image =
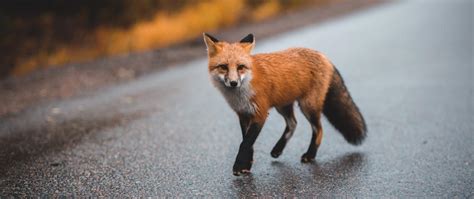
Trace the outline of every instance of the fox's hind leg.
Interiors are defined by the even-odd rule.
[[[315,159],[317,152],[318,149],[321,143],[323,135],[322,127],[320,119],[321,119],[322,105],[317,103],[316,104],[314,100],[309,101],[307,100],[301,100],[299,103],[301,109],[303,113],[310,123],[312,128],[312,135],[309,146],[307,152],[302,155],[301,160],[304,163],[311,162]]]
[[[297,124],[293,108],[293,103],[289,104],[291,105],[288,105],[280,107],[276,107],[276,109],[284,118],[286,123],[286,127],[283,133],[283,134],[279,140],[273,148],[271,152],[271,156],[274,158],[278,158],[281,154],[286,145],[286,144],[293,134]]]

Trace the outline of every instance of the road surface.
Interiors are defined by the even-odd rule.
[[[0,122],[0,195],[7,196],[96,196],[119,197],[129,196],[214,197],[241,197],[264,196],[293,197],[449,197],[474,197],[473,100],[473,60],[472,1],[400,1],[317,25],[295,30],[261,41],[257,37],[256,52],[267,52],[297,46],[313,48],[325,53],[340,70],[353,97],[366,119],[369,131],[367,141],[360,147],[351,146],[325,121],[323,125],[325,132],[316,162],[312,164],[299,163],[301,154],[306,151],[311,128],[301,114],[297,114],[298,126],[294,136],[279,159],[272,159],[269,152],[284,130],[284,120],[273,110],[255,146],[255,163],[250,176],[236,177],[232,175],[232,166],[241,137],[237,118],[217,90],[212,87],[207,74],[206,59],[201,59],[161,72],[147,75],[134,81],[106,88],[85,96],[42,104],[17,114],[3,117]]]

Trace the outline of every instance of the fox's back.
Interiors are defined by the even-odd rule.
[[[333,71],[333,66],[323,54],[313,50],[305,48],[291,48],[286,50],[270,53],[256,54],[252,56],[253,62],[253,78],[251,83],[257,93],[264,93],[268,96],[272,96],[268,100],[273,105],[280,105],[291,102],[315,91],[324,95],[329,86]]]

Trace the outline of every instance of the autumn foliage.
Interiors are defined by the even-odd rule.
[[[2,50],[0,54],[0,76],[25,74],[40,68],[56,66],[68,63],[89,60],[105,56],[164,47],[197,37],[204,31],[210,31],[240,23],[260,21],[276,15],[281,12],[316,2],[315,0],[261,0],[257,1],[243,0],[208,0],[204,1],[192,0],[104,0],[100,1],[90,0],[78,1],[56,0],[19,0],[6,3],[0,7],[0,46]]]

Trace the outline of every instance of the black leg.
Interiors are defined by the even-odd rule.
[[[251,116],[247,114],[240,114],[238,115],[239,117],[239,121],[241,129],[242,134],[242,138],[244,138],[249,126],[250,122]]]
[[[310,144],[306,153],[302,155],[301,160],[301,162],[305,163],[312,162],[315,158],[322,139],[323,131],[322,133],[322,128],[320,120],[320,114],[314,114],[309,118],[312,128],[312,137],[310,141]]]
[[[259,124],[261,123],[252,122],[249,126],[247,131],[239,148],[239,151],[236,158],[233,168],[233,174],[237,176],[244,173],[249,173],[252,165],[253,157],[253,145],[255,142],[263,126],[263,123]]]
[[[286,123],[286,127],[281,137],[273,148],[271,152],[271,156],[274,158],[278,158],[281,154],[287,143],[293,134],[297,124],[293,109],[293,104],[289,104],[291,105],[276,108],[279,113],[284,117]]]

